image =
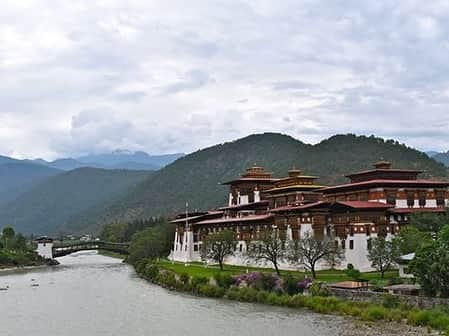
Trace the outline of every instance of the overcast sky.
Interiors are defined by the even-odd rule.
[[[286,133],[308,143],[315,143],[336,133],[372,134],[395,139],[422,150],[449,150],[449,1],[332,1],[266,0],[180,1],[98,1],[46,1],[2,0],[0,15],[0,154],[13,156],[53,158],[119,149],[144,150],[151,153],[188,152],[257,132],[272,131]]]

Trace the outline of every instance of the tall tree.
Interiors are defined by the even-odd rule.
[[[371,238],[371,246],[368,252],[368,258],[372,266],[381,273],[381,277],[383,278],[386,271],[390,269],[400,255],[400,252],[397,243],[394,241],[389,241],[382,237],[376,238]]]
[[[427,232],[420,231],[417,227],[408,225],[402,228],[397,236],[395,236],[394,240],[398,247],[401,254],[405,255],[411,253],[416,252],[419,248],[432,240],[431,233]]]
[[[431,296],[449,297],[449,225],[447,225],[441,230],[437,240],[431,241],[420,248],[416,253],[415,257],[410,264],[410,268],[417,281],[421,286],[425,294]]]
[[[229,230],[223,230],[216,233],[211,234],[206,237],[203,242],[201,252],[201,256],[203,260],[211,259],[219,263],[220,270],[223,270],[223,263],[225,258],[234,254],[234,251],[237,243],[234,236],[234,232]]]
[[[327,236],[321,239],[315,237],[309,233],[305,233],[301,238],[293,242],[290,247],[289,256],[290,261],[302,265],[312,273],[312,277],[316,279],[316,267],[319,261],[325,261],[333,266],[339,265],[344,257],[343,250],[336,245],[335,240],[332,236]]]
[[[284,231],[281,231],[274,227],[274,230],[265,232],[261,234],[260,238],[256,241],[252,241],[248,243],[247,247],[246,256],[250,259],[257,261],[261,261],[270,262],[273,266],[275,270],[278,275],[280,275],[279,264],[286,259],[287,254],[286,247],[287,247],[286,240],[286,235]]]
[[[164,256],[165,250],[165,235],[162,227],[154,227],[136,233],[133,237],[130,244],[128,260],[131,264],[134,264],[141,260],[146,258],[153,259]]]
[[[10,241],[14,238],[15,234],[15,233],[14,229],[10,226],[7,226],[3,228],[2,235],[4,241],[4,245],[7,250],[8,247],[8,242]]]
[[[445,225],[449,224],[449,209],[445,214],[425,213],[418,213],[410,215],[410,224],[415,227],[420,231],[429,233],[433,239],[437,238],[438,234]]]

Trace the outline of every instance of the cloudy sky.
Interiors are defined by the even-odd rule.
[[[187,152],[257,132],[271,131],[287,133],[307,143],[315,143],[336,133],[372,134],[396,139],[423,150],[449,150],[449,1],[340,1],[260,0],[186,1],[154,0],[150,1],[92,0],[49,1],[3,0],[0,12],[0,154],[18,157],[39,157],[52,158],[118,149],[143,150],[153,153]]]

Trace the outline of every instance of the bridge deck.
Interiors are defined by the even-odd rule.
[[[92,250],[105,250],[124,254],[128,254],[129,243],[115,243],[99,241],[94,241],[90,242],[81,242],[75,243],[71,245],[54,245],[52,250],[53,254],[53,258],[64,256],[73,253],[81,251]]]

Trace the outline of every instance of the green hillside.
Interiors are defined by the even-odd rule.
[[[75,228],[81,223],[87,223],[93,227],[118,217],[128,219],[132,219],[160,215],[172,215],[184,210],[185,202],[188,201],[191,209],[206,209],[222,206],[226,201],[227,188],[219,183],[239,176],[248,166],[255,164],[262,165],[278,177],[285,176],[288,170],[293,167],[301,168],[307,173],[319,175],[323,184],[331,184],[345,182],[344,174],[364,169],[370,168],[372,163],[381,159],[390,160],[395,167],[424,169],[428,178],[448,178],[448,169],[422,153],[393,141],[386,141],[380,138],[349,135],[340,135],[332,137],[316,145],[308,145],[285,135],[269,133],[249,136],[233,142],[214,146],[188,155],[157,172],[118,200],[105,204],[100,208],[92,208],[81,216],[71,218],[70,225]]]
[[[439,162],[443,163],[444,164],[449,167],[449,151],[445,153],[438,153],[432,156],[432,158]]]
[[[26,162],[2,157],[0,157],[0,207],[5,204],[13,200],[22,193],[50,177],[59,174],[60,170]]]
[[[128,192],[131,188],[135,187],[151,175],[149,172],[118,170],[107,170],[91,168],[82,168],[61,174],[49,178],[25,192],[12,202],[0,208],[0,220],[3,225],[13,225],[19,232],[40,234],[64,232],[77,232],[85,225],[79,222],[75,228],[67,226],[70,218],[96,206],[100,207],[120,194]]]

